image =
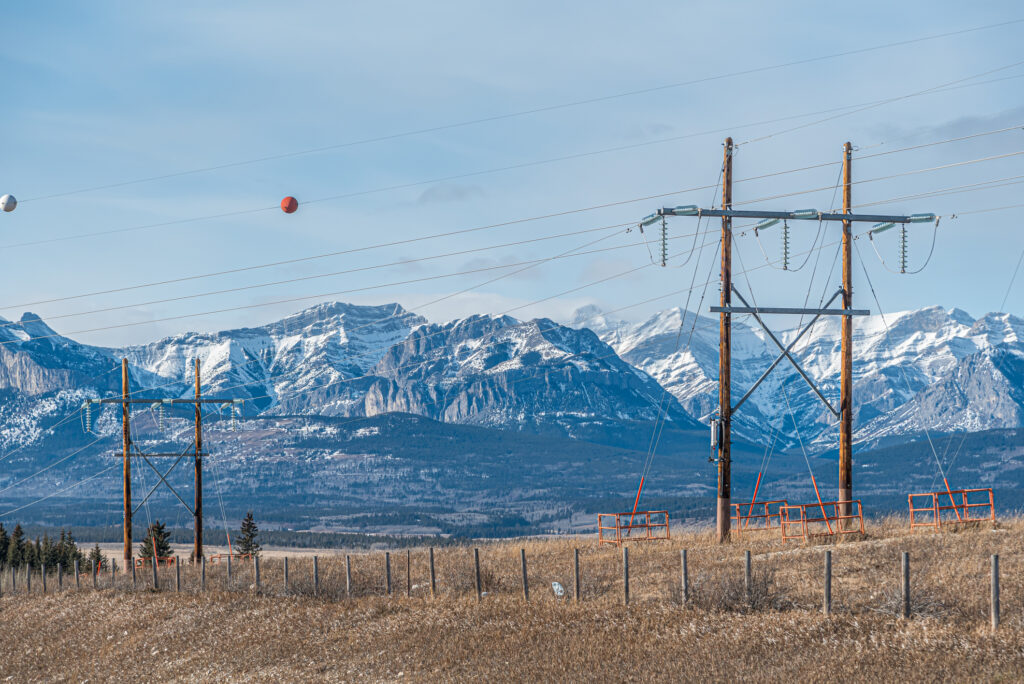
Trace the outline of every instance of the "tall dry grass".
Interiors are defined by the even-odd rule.
[[[351,554],[352,597],[346,597],[344,553],[320,556],[320,591],[314,596],[311,557],[289,559],[289,588],[284,587],[281,559],[263,561],[257,589],[250,564],[235,564],[230,584],[223,565],[207,567],[207,592],[199,592],[197,570],[183,566],[181,594],[174,591],[174,571],[161,570],[161,592],[149,590],[150,575],[139,573],[137,588],[123,572],[111,586],[107,575],[93,592],[90,577],[80,589],[41,594],[38,579],[27,596],[22,582],[13,596],[6,576],[1,604],[0,677],[13,681],[90,679],[340,681],[369,680],[668,680],[756,678],[767,682],[793,678],[934,681],[950,679],[1017,681],[1024,670],[1023,520],[954,532],[909,534],[905,519],[892,518],[870,526],[864,539],[844,538],[828,545],[782,546],[774,535],[746,534],[726,547],[715,544],[709,533],[675,534],[670,541],[630,545],[631,605],[622,606],[621,550],[597,545],[589,536],[479,543],[484,600],[476,601],[472,546],[436,550],[438,596],[430,600],[427,549],[391,551],[393,596],[385,596],[384,552]],[[994,635],[988,630],[989,556],[1001,555],[1002,625]],[[911,553],[913,619],[899,619],[899,552]],[[823,549],[833,551],[833,616],[821,616]],[[572,594],[573,549],[580,549],[582,603],[556,598],[550,584],[558,581]],[[691,602],[681,605],[680,549],[688,549]],[[526,549],[531,592],[528,604],[522,597],[519,549]],[[743,551],[752,552],[753,582],[748,592],[743,579]]]

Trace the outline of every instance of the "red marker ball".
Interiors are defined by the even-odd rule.
[[[281,202],[281,207],[282,211],[289,214],[293,213],[297,210],[298,206],[298,201],[293,197],[289,196],[284,198]]]

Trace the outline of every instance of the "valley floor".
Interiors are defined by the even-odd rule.
[[[940,681],[1018,681],[1024,665],[1024,520],[961,533],[908,535],[899,520],[870,527],[868,538],[825,547],[782,547],[774,539],[742,540],[727,547],[714,546],[706,534],[680,534],[668,542],[630,547],[631,603],[622,606],[621,551],[597,547],[591,538],[529,539],[479,545],[484,598],[476,601],[471,548],[437,549],[438,597],[427,596],[427,551],[399,552],[391,552],[394,597],[384,597],[383,552],[352,555],[353,597],[344,596],[344,555],[321,559],[321,595],[313,598],[306,565],[294,559],[287,596],[277,559],[267,558],[257,592],[249,568],[236,568],[230,588],[218,568],[210,568],[208,591],[200,593],[189,568],[180,594],[164,575],[160,593],[121,582],[115,589],[65,588],[63,592],[4,593],[0,601],[0,681],[243,681],[256,679],[271,681],[627,681],[755,680]],[[988,626],[990,554],[1000,554],[1003,622],[994,634]],[[898,618],[899,552],[911,553],[913,617]],[[550,582],[559,581],[572,594],[572,549],[580,548],[582,603],[555,599]],[[823,548],[833,549],[833,615],[820,613]],[[691,585],[690,606],[681,605],[679,550],[687,547]],[[522,598],[520,549],[526,549],[531,594],[529,603]],[[753,576],[749,598],[743,584],[743,550],[752,551]]]

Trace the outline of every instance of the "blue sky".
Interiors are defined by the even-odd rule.
[[[1021,18],[1024,13],[1012,2],[720,3],[372,3],[143,3],[103,3],[22,3],[6,9],[0,52],[4,86],[1,119],[0,189],[23,201],[15,213],[0,215],[0,315],[11,319],[30,309],[45,318],[128,305],[126,309],[54,319],[56,330],[95,344],[135,343],[186,330],[215,330],[266,322],[318,301],[318,297],[166,322],[160,319],[546,258],[608,235],[598,246],[620,249],[552,262],[421,309],[428,301],[499,276],[498,270],[327,298],[369,303],[397,301],[436,321],[483,311],[563,318],[580,305],[595,304],[632,320],[686,302],[683,294],[631,306],[708,279],[713,247],[679,268],[652,267],[531,306],[521,306],[651,262],[638,233],[611,230],[432,261],[158,304],[144,303],[629,222],[664,204],[710,204],[714,193],[707,189],[456,236],[286,266],[27,307],[30,302],[313,255],[715,184],[725,131],[655,144],[656,140],[727,128],[738,142],[776,135],[739,146],[736,179],[837,160],[847,139],[862,155],[1024,123],[1023,64],[963,83],[995,81],[913,97],[832,119],[807,113],[915,93],[1024,60],[1020,24],[693,85],[282,159],[57,197],[50,195],[609,95]],[[947,218],[955,213],[1022,203],[1022,184],[873,205],[871,212],[944,214],[933,259],[920,275],[902,276],[886,272],[865,239],[860,247],[885,311],[933,305],[964,308],[975,317],[999,308],[1021,249],[1020,209]],[[1024,150],[1024,130],[854,162],[854,179],[861,180]],[[1022,155],[855,185],[855,205],[1024,174]],[[736,202],[823,187],[827,189],[758,203],[768,209],[829,208],[839,168],[830,166],[735,185]],[[831,246],[797,274],[763,268],[749,274],[759,304],[796,305],[837,283],[824,277],[835,253]],[[273,207],[287,194],[306,202],[294,216],[269,210],[78,239],[25,243]],[[421,181],[641,143],[630,149],[435,183]],[[920,267],[931,245],[931,226],[915,226],[910,239],[910,267]],[[765,264],[758,244],[749,235],[737,238],[737,269]],[[685,252],[696,222],[680,218],[671,225],[672,251]],[[793,226],[792,251],[809,249],[817,226]],[[876,242],[883,258],[895,260],[898,236],[891,230]],[[1019,277],[1005,309],[1024,314],[1024,278]],[[876,309],[858,265],[855,284],[858,305]],[[781,251],[777,232],[762,239],[769,257]],[[420,185],[329,200],[325,198],[414,183]],[[790,121],[753,126],[743,124],[794,116]],[[77,332],[128,323],[131,327]]]

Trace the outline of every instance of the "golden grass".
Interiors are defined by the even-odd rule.
[[[622,606],[621,550],[597,547],[594,538],[531,539],[479,544],[485,599],[476,602],[471,546],[436,550],[438,597],[429,599],[426,549],[411,551],[412,598],[406,598],[406,551],[391,552],[394,596],[385,597],[384,552],[352,554],[353,598],[346,598],[344,554],[320,557],[320,596],[312,596],[311,558],[291,559],[289,593],[284,591],[280,559],[268,559],[261,566],[262,587],[256,592],[250,566],[234,567],[233,585],[227,585],[223,566],[208,567],[207,592],[199,594],[195,569],[183,566],[183,592],[174,593],[174,571],[162,571],[160,592],[131,588],[130,577],[120,576],[113,591],[106,576],[99,590],[70,590],[42,595],[35,581],[32,595],[10,594],[7,577],[0,605],[0,680],[239,681],[257,679],[277,681],[596,680],[601,681],[726,679],[843,681],[1019,680],[1024,669],[1024,519],[956,533],[907,533],[905,520],[891,519],[869,526],[868,537],[827,546],[781,546],[774,537],[749,537],[721,547],[707,534],[676,534],[671,541],[630,546],[631,605]],[[1000,554],[1003,621],[995,635],[988,630],[989,555]],[[900,552],[910,552],[914,617],[909,622],[896,617]],[[554,598],[550,582],[559,581],[572,594],[572,549],[580,548],[583,602],[579,604]],[[833,616],[821,615],[822,549],[833,550]],[[679,549],[688,548],[692,604],[681,606]],[[750,601],[743,591],[743,551],[752,551],[755,586]],[[531,592],[529,604],[522,599],[519,550],[526,548]]]

